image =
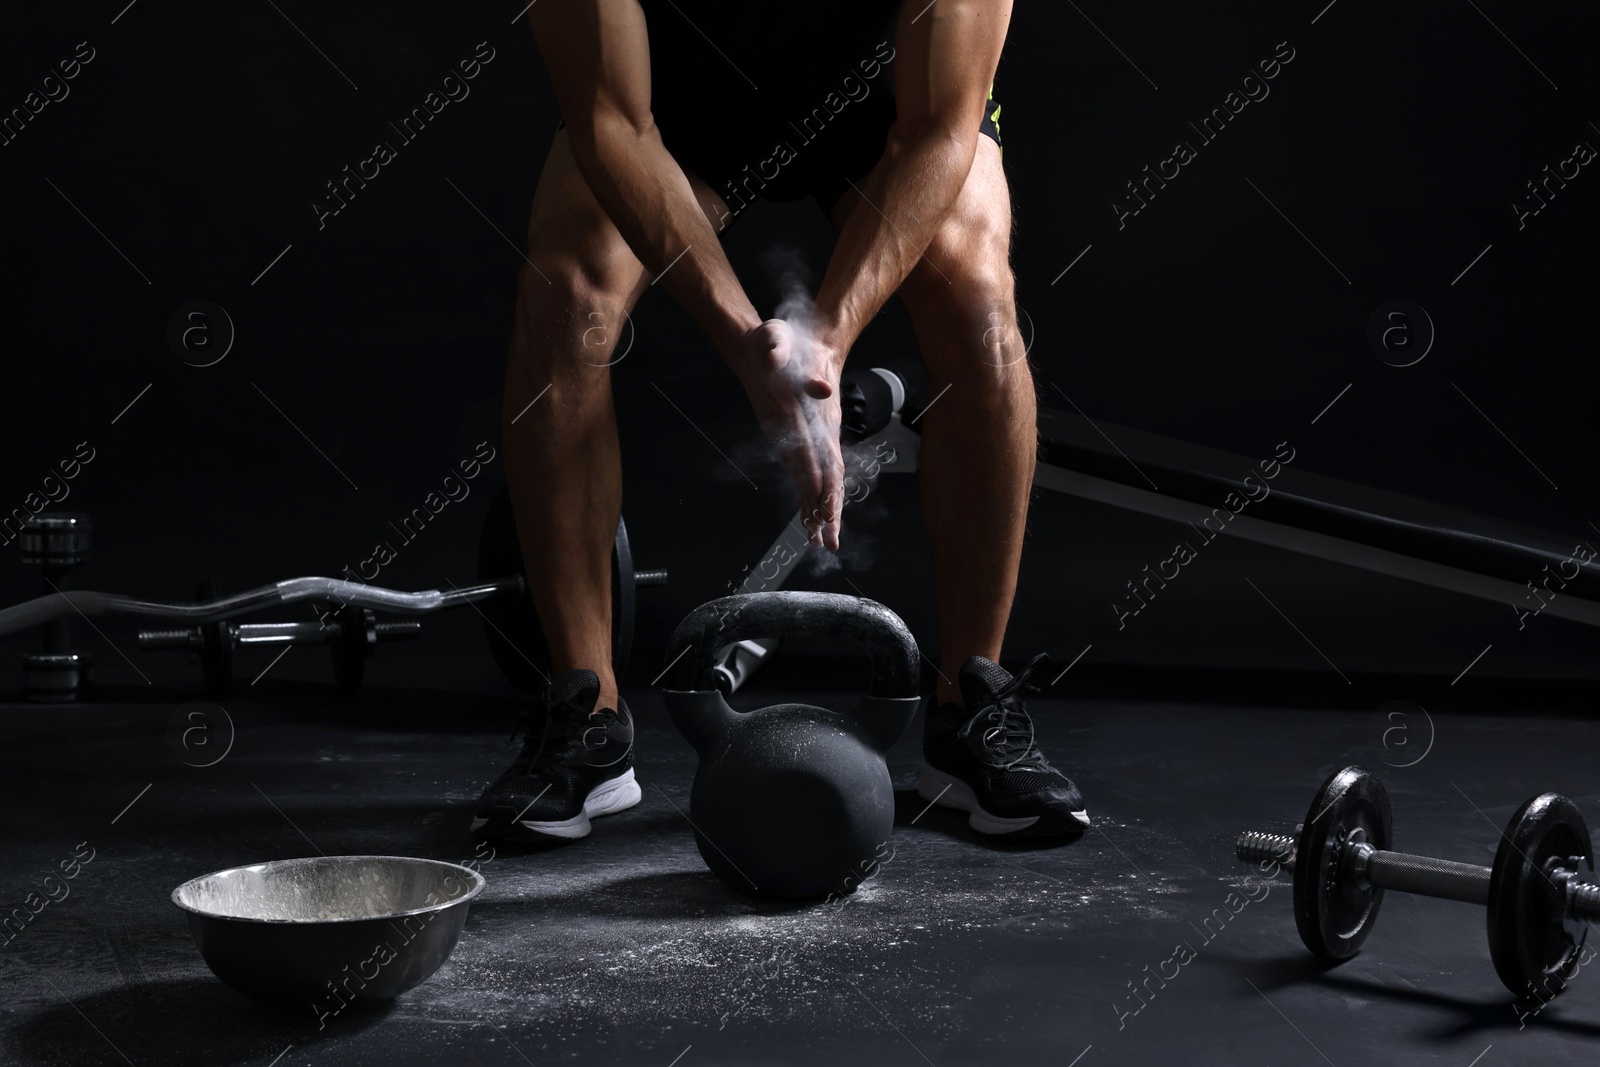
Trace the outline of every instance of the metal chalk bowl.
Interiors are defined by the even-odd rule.
[[[335,856],[274,861],[222,870],[187,881],[172,891],[171,900],[186,913],[191,933],[210,970],[227,985],[253,998],[325,1018],[354,1003],[371,1004],[390,1000],[430,977],[448,959],[464,926],[470,901],[486,887],[484,877],[463,866],[429,859],[383,856]]]

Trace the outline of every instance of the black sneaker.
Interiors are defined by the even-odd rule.
[[[1038,691],[1025,680],[1047,657],[1040,654],[1017,678],[987,659],[974,655],[963,667],[958,678],[967,708],[949,704],[929,713],[924,740],[924,762],[917,791],[924,800],[969,812],[969,825],[980,833],[1040,836],[1079,832],[1090,824],[1082,798],[1074,783],[1047,762],[1035,742],[1032,723],[1022,704],[1022,690]]]
[[[590,833],[592,817],[611,814],[638,804],[642,795],[632,765],[633,723],[624,701],[619,709],[595,709],[599,693],[599,677],[591,670],[572,670],[554,679],[548,696],[546,724],[541,738],[527,737],[517,761],[482,794],[471,828],[474,837],[526,841],[582,838]]]

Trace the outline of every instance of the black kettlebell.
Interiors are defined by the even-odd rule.
[[[727,884],[744,892],[776,897],[815,897],[852,892],[885,855],[894,823],[894,793],[884,756],[913,718],[919,702],[919,648],[903,622],[883,605],[864,598],[820,592],[779,591],[730,596],[704,604],[688,615],[674,632],[667,654],[675,672],[664,699],[673,721],[701,757],[691,792],[690,815],[700,853],[710,869]],[[871,686],[851,713],[839,713],[804,704],[781,704],[743,713],[732,710],[716,686],[711,669],[718,651],[739,640],[787,636],[826,636],[844,639],[868,649],[872,668]]]

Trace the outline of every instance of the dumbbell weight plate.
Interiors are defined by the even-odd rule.
[[[480,606],[485,622],[485,634],[496,662],[509,682],[528,693],[543,693],[551,670],[548,648],[530,594],[515,598],[503,596],[484,601]],[[523,572],[523,561],[508,490],[503,486],[491,501],[480,536],[477,577],[488,581]],[[618,677],[626,673],[634,627],[635,573],[625,525],[619,520],[612,553],[612,662]]]
[[[1373,927],[1383,898],[1383,889],[1358,887],[1352,879],[1341,877],[1341,867],[1353,842],[1361,839],[1381,851],[1392,848],[1392,817],[1386,791],[1379,780],[1360,767],[1347,767],[1329,778],[1315,796],[1299,835],[1295,863],[1294,897],[1296,925],[1305,946],[1323,960],[1340,961],[1355,955]]]
[[[1588,923],[1565,919],[1565,890],[1548,872],[1558,866],[1586,874],[1594,868],[1594,854],[1588,829],[1577,805],[1559,794],[1547,793],[1527,801],[1517,810],[1501,839],[1492,870],[1487,916],[1490,953],[1500,979],[1517,995],[1547,999],[1560,991],[1574,972],[1586,938]]]
[[[209,699],[216,700],[226,697],[233,681],[233,638],[228,621],[219,621],[200,626],[202,641],[200,655],[203,671],[205,693]],[[196,600],[206,602],[218,599],[218,588],[211,578],[202,576],[197,585]]]

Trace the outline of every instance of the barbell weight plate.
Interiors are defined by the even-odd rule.
[[[229,622],[219,621],[200,626],[203,641],[200,653],[203,672],[205,693],[208,699],[217,700],[227,696],[233,680],[233,643]],[[209,602],[219,597],[217,586],[211,578],[202,576],[197,585],[196,600]]]
[[[337,618],[339,633],[329,644],[332,657],[336,684],[343,693],[352,694],[359,690],[362,683],[366,663],[376,642],[376,618],[372,610],[347,604],[339,610]]]
[[[551,671],[549,650],[530,594],[519,597],[498,596],[481,602],[486,638],[498,666],[508,681],[525,692],[543,694]],[[508,489],[502,486],[490,503],[479,539],[478,579],[491,580],[525,571]],[[635,614],[635,573],[624,521],[619,518],[612,554],[612,666],[618,678],[625,674],[631,650]]]
[[[613,670],[619,680],[625,675],[631,652],[635,615],[635,569],[625,525],[620,515],[613,546],[611,583],[612,601],[612,620]]]
[[[1547,999],[1560,991],[1575,972],[1589,926],[1585,922],[1565,918],[1565,889],[1548,873],[1555,867],[1564,867],[1587,875],[1594,867],[1594,853],[1588,829],[1577,804],[1556,793],[1545,793],[1524,803],[1513,816],[1500,841],[1492,870],[1487,915],[1490,954],[1500,979],[1515,996]]]
[[[1299,834],[1295,864],[1294,897],[1296,926],[1305,946],[1323,960],[1338,961],[1355,956],[1374,925],[1384,894],[1381,888],[1362,888],[1341,872],[1351,844],[1360,839],[1380,850],[1392,848],[1392,817],[1386,790],[1378,779],[1362,768],[1351,766],[1333,774],[1316,794]]]

